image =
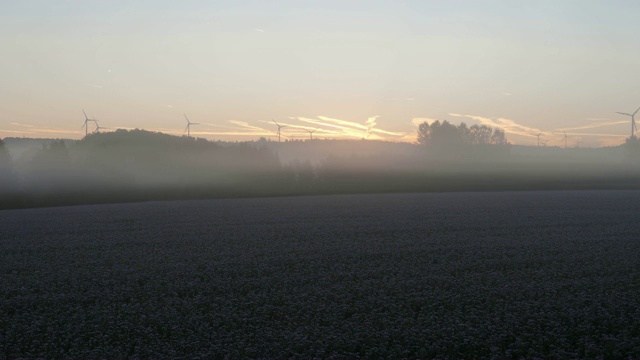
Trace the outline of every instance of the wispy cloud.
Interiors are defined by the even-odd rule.
[[[19,123],[15,122],[11,122],[10,125],[12,125],[22,127],[32,128],[36,128],[36,126],[32,125]]]
[[[33,128],[32,131],[34,133],[41,133],[62,134],[73,134],[84,133],[84,130],[73,130],[61,129],[41,128]]]
[[[244,121],[234,120],[229,120],[228,122],[232,124],[237,125],[242,129],[247,129],[254,132],[258,132],[263,135],[271,135],[275,134],[275,132],[256,126],[250,124]]]
[[[610,137],[621,138],[625,138],[628,136],[626,135],[619,134],[603,133],[591,133],[575,132],[571,132],[566,134],[569,136],[573,136],[598,137]]]
[[[502,92],[501,94],[505,96],[511,96],[514,94],[506,92]]]
[[[426,122],[429,124],[433,123],[434,122],[438,120],[436,119],[429,118],[423,117],[416,117],[411,120],[411,124],[415,126],[418,126],[423,123]]]
[[[331,118],[324,116],[318,116],[318,118],[316,119],[301,117],[294,118],[300,121],[316,125],[321,128],[319,131],[327,132],[327,127],[333,130],[333,135],[342,135],[342,137],[359,138],[367,138],[377,140],[384,140],[385,137],[379,135],[389,135],[397,138],[407,135],[407,133],[401,132],[395,132],[377,128],[376,129],[378,116],[369,117],[364,124],[346,120]]]
[[[33,131],[23,130],[16,130],[0,129],[0,132],[3,132],[15,134],[31,134],[35,133]]]
[[[303,117],[297,117],[297,120],[308,123],[313,124],[320,127],[323,131],[327,131],[326,127],[327,128],[339,130],[339,132],[334,132],[334,134],[340,134],[347,137],[362,138],[364,134],[362,130],[355,129],[349,126],[340,125],[326,121],[315,119]]]
[[[103,87],[104,86],[93,84],[89,85],[92,86],[92,87],[102,89]]]
[[[369,117],[365,123],[367,128],[367,136],[369,136],[376,125],[376,120],[379,116],[377,115],[375,116]]]
[[[470,118],[490,127],[502,129],[505,133],[510,134],[518,135],[528,137],[536,137],[536,133],[537,134],[541,133],[547,135],[552,133],[541,130],[537,128],[531,127],[525,125],[519,124],[513,120],[505,118],[493,118],[495,119],[474,115],[466,115],[453,113],[449,113],[450,116]]]
[[[356,122],[349,121],[332,118],[327,117],[323,116],[318,116],[318,118],[324,121],[340,125],[344,127],[349,127],[357,129],[367,130],[367,126],[364,125]]]
[[[583,130],[586,129],[591,129],[609,126],[624,124],[629,124],[629,121],[612,121],[614,122],[608,121],[610,122],[604,122],[586,125],[575,127],[561,128],[555,129],[558,131]]]

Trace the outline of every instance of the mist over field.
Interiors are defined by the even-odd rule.
[[[640,169],[638,140],[634,137],[619,147],[599,148],[577,148],[516,146],[509,144],[500,131],[485,127],[454,126],[444,121],[440,126],[428,125],[418,144],[365,140],[308,140],[277,142],[264,139],[250,142],[218,142],[184,136],[180,137],[141,130],[125,130],[90,134],[80,141],[4,139],[0,154],[3,208],[110,202],[198,198],[396,192],[560,189],[631,189],[640,187]]]
[[[637,140],[618,147],[592,149],[513,146],[503,139],[501,144],[461,142],[441,138],[416,144],[363,140],[317,140],[274,142],[263,139],[252,142],[216,142],[184,136],[180,137],[140,130],[120,130],[113,132],[91,134],[79,141],[49,140],[38,143],[33,140],[5,139],[1,152],[3,208],[90,203],[196,198],[297,195],[350,193],[561,189],[632,189],[640,186],[640,164],[637,160]]]

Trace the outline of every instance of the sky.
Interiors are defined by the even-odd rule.
[[[317,138],[340,139],[373,139],[415,142],[418,123],[444,119],[453,123],[482,124],[504,129],[512,144],[536,145],[539,137],[546,146],[563,146],[565,133],[569,146],[617,146],[630,135],[631,118],[615,112],[633,113],[640,105],[640,83],[635,75],[640,64],[640,32],[637,27],[640,1],[510,1],[413,1],[409,0],[379,1],[212,1],[25,0],[0,3],[0,137],[83,138],[84,113],[98,121],[103,131],[136,128],[185,135],[186,115],[191,122],[190,135],[215,140],[238,140],[277,139],[276,120],[282,127],[283,139]]]

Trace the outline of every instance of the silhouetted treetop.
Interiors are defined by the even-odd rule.
[[[504,131],[500,129],[494,129],[486,125],[473,125],[470,127],[464,122],[457,126],[445,120],[441,122],[438,120],[430,124],[426,122],[421,123],[418,128],[418,142],[424,145],[437,147],[441,146],[462,145],[506,145],[508,142]]]

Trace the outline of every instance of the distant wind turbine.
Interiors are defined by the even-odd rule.
[[[617,112],[615,113],[625,115],[631,117],[631,137],[635,136],[634,135],[634,132],[637,131],[637,127],[636,125],[635,118],[636,112],[637,114],[640,109],[640,107],[632,114],[630,114],[621,112]]]
[[[186,126],[184,131],[186,131],[188,136],[189,138],[190,136],[190,129],[191,125],[199,125],[199,123],[190,122],[185,113],[184,115],[187,122],[187,126]]]
[[[540,144],[540,137],[542,134],[543,133],[539,133],[535,135],[537,136],[537,145],[539,148]]]
[[[563,131],[564,135],[563,139],[565,144],[565,150],[567,147],[567,141],[568,137],[565,131],[564,133]]]
[[[304,129],[308,132],[309,132],[310,136],[310,140],[313,140],[313,134],[317,129],[317,128],[313,130],[308,130]]]
[[[95,122],[96,126],[95,132],[98,133],[100,132],[100,129],[108,129],[110,128],[100,126],[96,119],[95,120],[95,116],[93,120]]]
[[[82,110],[85,117],[85,119],[82,126],[81,125],[81,129],[84,128],[85,128],[85,138],[88,134],[88,123],[91,121],[95,122],[95,120],[93,119],[89,119],[84,110],[84,109]]]
[[[278,128],[277,132],[278,138],[278,142],[282,141],[281,140],[281,129],[285,127],[286,127],[286,125],[282,125],[278,124],[275,120],[272,120],[276,125]]]

